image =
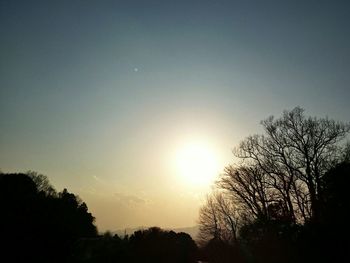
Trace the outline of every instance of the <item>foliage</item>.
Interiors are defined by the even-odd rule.
[[[185,233],[176,233],[172,231],[165,231],[156,227],[137,231],[129,237],[127,236],[122,239],[116,235],[113,236],[109,233],[94,239],[85,239],[79,241],[75,249],[75,262],[95,263],[100,262],[123,262],[128,263],[144,262],[161,263],[165,262],[174,263],[195,263],[197,255],[197,247],[195,243],[189,235]]]
[[[155,263],[168,262],[184,262],[188,263],[195,262],[196,252],[197,247],[195,243],[189,235],[185,233],[176,233],[172,231],[164,231],[157,227],[153,227],[145,230],[136,231],[133,235],[130,236],[130,245],[133,252],[133,262],[151,262]]]
[[[26,174],[0,174],[0,207],[1,211],[0,224],[0,229],[1,247],[3,251],[3,256],[7,256],[15,262],[61,262],[67,260],[73,243],[80,238],[85,237],[94,237],[97,233],[96,228],[93,223],[95,218],[88,212],[86,204],[80,201],[78,197],[70,193],[65,189],[63,192],[56,194],[46,177],[32,173]]]
[[[0,224],[0,245],[1,257],[10,259],[10,262],[72,262],[88,263],[103,262],[146,262],[195,263],[197,255],[197,245],[188,234],[162,230],[156,227],[136,232],[129,237],[121,238],[108,232],[101,236],[97,236],[97,230],[94,224],[94,218],[88,211],[87,205],[77,196],[65,189],[57,193],[49,182],[46,176],[31,172],[25,174],[10,174],[0,173],[0,207],[1,211]]]

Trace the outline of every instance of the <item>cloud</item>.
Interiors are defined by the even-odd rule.
[[[94,175],[92,177],[98,182],[102,182],[102,181],[98,176]]]
[[[114,195],[118,200],[124,204],[129,205],[142,205],[146,204],[147,201],[146,200],[139,197],[135,195],[131,195],[120,193],[115,193]]]

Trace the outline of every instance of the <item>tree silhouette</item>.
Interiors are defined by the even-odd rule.
[[[96,236],[96,228],[93,224],[94,219],[90,213],[88,213],[86,204],[80,201],[80,199],[66,190],[56,195],[54,189],[49,183],[46,177],[34,173],[26,174],[2,174],[0,176],[0,208],[1,212],[0,221],[0,232],[2,256],[11,260],[11,262],[62,262],[67,260],[70,255],[72,246],[79,238]]]
[[[43,175],[33,171],[29,171],[25,173],[32,179],[36,186],[38,192],[49,196],[55,196],[57,193],[53,186],[51,185],[47,176]]]
[[[195,263],[197,256],[197,246],[191,237],[185,233],[176,233],[172,231],[166,231],[157,227],[153,227],[148,229],[134,232],[130,237],[126,236],[121,238],[108,232],[98,238],[82,239],[78,241],[74,251],[74,262],[94,263],[101,262],[123,262],[127,263],[150,262],[190,263]]]
[[[220,239],[225,241],[229,243],[237,243],[237,235],[241,217],[240,218],[240,213],[242,213],[232,200],[222,193],[216,192],[212,194],[207,196],[205,205],[200,208],[199,216],[199,220],[198,222],[200,226],[199,239],[200,243],[205,244],[209,240],[213,240]]]
[[[331,258],[338,255],[349,256],[343,253],[349,249],[349,227],[347,223],[349,207],[347,191],[350,176],[348,164],[350,153],[350,146],[342,143],[350,129],[350,125],[323,118],[306,117],[303,110],[297,107],[291,111],[285,111],[280,118],[271,117],[261,122],[265,130],[265,134],[250,136],[243,140],[233,152],[237,160],[236,164],[226,167],[216,183],[216,191],[221,194],[219,199],[213,194],[207,199],[207,203],[201,208],[199,217],[200,229],[200,236],[216,246],[221,243],[230,244],[231,240],[235,240],[245,259],[251,262],[312,262],[323,259],[327,262],[332,262]],[[226,222],[235,222],[235,232],[230,231],[230,224],[224,224],[226,217]],[[338,250],[331,244],[330,239],[335,241]],[[220,199],[225,200],[224,205],[220,205]],[[227,209],[227,204],[234,209]],[[227,238],[227,234],[231,235],[231,239]]]
[[[197,247],[195,243],[189,235],[185,233],[176,233],[172,231],[164,231],[157,227],[153,227],[146,230],[137,231],[132,235],[130,237],[130,248],[133,253],[132,262],[147,262],[160,263],[164,262],[177,263],[194,263],[196,258]]]
[[[285,207],[293,219],[298,220],[318,220],[319,215],[320,203],[323,197],[322,179],[326,171],[341,161],[342,154],[345,149],[338,143],[343,140],[350,130],[350,125],[323,118],[305,117],[302,109],[298,107],[290,111],[285,111],[282,117],[277,119],[271,117],[261,122],[265,130],[265,135],[254,135],[247,138],[234,150],[235,156],[239,158],[245,162],[247,168],[254,171],[259,170],[257,181],[261,187],[254,190],[254,195],[259,198],[259,204],[263,211],[272,200],[265,200],[265,192],[258,191],[262,188],[266,189],[273,198],[283,202]],[[249,171],[255,181],[256,175]],[[226,175],[231,175],[231,169]]]
[[[107,232],[102,235],[96,238],[86,238],[78,240],[74,246],[74,250],[72,262],[87,263],[97,263],[102,262],[106,263],[119,262],[131,262],[131,255],[128,236],[121,238],[117,235],[113,235],[109,232]]]
[[[146,262],[195,263],[197,256],[197,245],[187,233],[176,233],[172,231],[165,231],[156,227],[138,231],[129,237],[122,238],[108,233],[98,237],[93,217],[88,211],[87,205],[77,196],[66,189],[57,193],[49,182],[46,176],[31,172],[25,174],[0,174],[0,254],[1,258],[7,258],[11,262],[83,262],[87,263],[104,262]]]

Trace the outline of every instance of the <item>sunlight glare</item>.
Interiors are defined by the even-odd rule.
[[[219,165],[218,156],[215,151],[212,147],[205,143],[199,142],[192,142],[184,145],[177,153],[176,162],[177,173],[186,184],[190,184],[192,186],[207,186],[211,184],[217,176],[220,169]]]

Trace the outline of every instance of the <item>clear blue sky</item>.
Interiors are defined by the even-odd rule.
[[[100,229],[113,229],[139,225],[182,226],[195,224],[200,198],[206,191],[178,181],[171,161],[182,146],[199,140],[214,152],[223,168],[231,159],[230,149],[248,134],[262,132],[258,122],[272,114],[278,115],[285,109],[302,106],[309,115],[326,116],[343,121],[349,121],[350,111],[350,5],[348,1],[204,1],[32,1],[0,0],[0,169],[5,172],[33,170],[46,174],[59,190],[65,187],[81,196],[95,215]]]

